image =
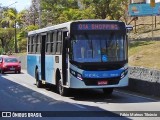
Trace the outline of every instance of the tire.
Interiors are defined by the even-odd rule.
[[[18,71],[18,74],[22,73],[20,72],[22,71]]]
[[[110,96],[112,95],[113,91],[114,88],[103,88],[103,91],[105,95]]]
[[[36,86],[39,88],[43,87],[42,86],[42,81],[39,80],[39,76],[38,71],[37,69],[35,73],[36,82]]]
[[[1,74],[4,74],[4,72],[5,71],[1,70]]]
[[[67,96],[68,94],[68,89],[62,86],[62,81],[60,79],[58,82],[58,87],[57,85],[58,90],[58,93],[62,96]]]

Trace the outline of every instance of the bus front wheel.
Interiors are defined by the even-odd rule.
[[[112,95],[113,89],[115,88],[103,88],[103,90],[104,94],[108,96]]]
[[[42,86],[42,81],[39,80],[39,76],[38,71],[37,69],[35,74],[36,80],[36,86],[39,88],[43,87]]]
[[[67,96],[68,92],[68,89],[62,86],[62,81],[60,80],[59,79],[58,84],[57,88],[58,86],[58,91],[61,96]]]

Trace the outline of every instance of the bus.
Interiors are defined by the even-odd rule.
[[[27,63],[27,70],[28,74],[32,76],[36,79],[36,83],[37,87],[41,87],[46,84],[50,84],[55,85],[60,95],[64,96],[68,94],[68,88],[79,89],[95,89],[99,88],[104,90],[102,91],[107,95],[111,95],[114,88],[128,86],[128,47],[127,32],[127,28],[124,22],[115,20],[77,20],[47,27],[40,29],[28,32],[28,36]]]

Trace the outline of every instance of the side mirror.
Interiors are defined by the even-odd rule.
[[[126,25],[127,32],[129,32],[133,30],[133,26],[131,25]]]
[[[21,63],[21,61],[18,62]]]

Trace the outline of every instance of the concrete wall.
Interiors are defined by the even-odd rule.
[[[126,89],[131,91],[140,93],[148,95],[156,96],[160,96],[160,71],[156,70],[150,69],[139,67],[130,67],[129,70],[129,86],[124,89]],[[26,56],[21,56],[20,55],[19,60],[21,60],[22,69],[26,69],[27,68],[26,63]]]
[[[148,41],[152,40],[152,38],[150,37],[146,37],[144,38],[135,38],[137,39],[132,38],[131,40],[131,37],[129,42],[138,41]],[[153,37],[154,42],[155,41],[160,41],[160,37]]]
[[[27,68],[27,59],[26,55],[22,55],[24,56],[20,56],[19,59],[21,62],[21,68],[26,70]]]
[[[144,94],[149,95],[156,96],[160,96],[160,70],[149,69],[141,67],[130,67],[129,70],[129,86],[125,89],[129,89],[128,90]]]

